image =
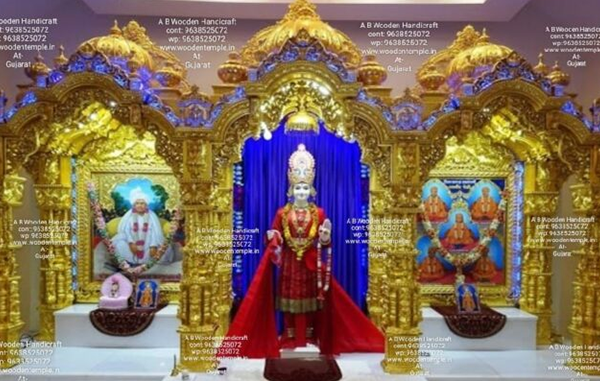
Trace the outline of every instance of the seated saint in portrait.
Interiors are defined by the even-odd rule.
[[[488,255],[489,250],[486,248],[482,251],[481,256],[476,262],[472,274],[475,280],[481,282],[487,282],[491,281],[497,272],[496,267],[494,263]]]
[[[474,221],[489,221],[493,220],[495,216],[498,209],[498,205],[495,201],[490,195],[490,188],[486,186],[482,188],[482,196],[472,205],[471,210],[471,215]]]
[[[477,242],[476,237],[475,239],[474,234],[464,220],[464,217],[462,213],[457,213],[455,218],[455,222],[452,226],[447,232],[443,240],[443,245],[451,249],[458,249],[467,248],[471,246]]]
[[[139,188],[134,188],[130,194],[130,199],[132,207],[121,219],[118,225],[117,233],[111,240],[118,254],[131,265],[139,265],[147,263],[151,258],[155,258],[158,254],[158,250],[165,242],[165,236],[159,217],[148,207],[149,201],[149,197]],[[173,262],[173,251],[170,246],[158,263],[169,263]]]
[[[423,281],[434,281],[439,279],[443,277],[445,273],[444,269],[440,261],[435,254],[435,250],[429,250],[428,255],[419,266],[420,272],[420,279]]]
[[[448,217],[448,208],[447,206],[438,194],[438,187],[433,185],[430,189],[430,194],[424,202],[425,212],[428,219],[432,222],[436,222],[445,221]]]

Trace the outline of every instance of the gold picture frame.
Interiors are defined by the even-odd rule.
[[[180,196],[179,183],[168,166],[162,165],[135,165],[116,168],[114,165],[104,164],[105,165],[77,166],[77,174],[78,178],[77,187],[77,232],[78,236],[77,247],[79,254],[77,260],[77,279],[78,287],[75,294],[77,303],[98,303],[102,281],[94,278],[94,250],[91,245],[93,234],[93,224],[88,195],[87,185],[90,181],[94,183],[96,188],[101,205],[108,205],[114,202],[110,197],[110,192],[116,185],[124,183],[135,178],[150,179],[153,183],[163,185],[170,196],[166,205],[168,209],[175,209],[180,203]],[[169,282],[161,281],[161,295],[163,299],[172,302],[179,302],[179,282]]]
[[[512,153],[504,147],[492,144],[490,139],[477,132],[470,133],[460,144],[455,138],[448,139],[446,155],[430,173],[429,179],[442,179],[446,178],[459,179],[478,179],[482,180],[503,179],[510,198],[507,202],[504,225],[505,234],[504,241],[504,284],[500,285],[481,283],[477,283],[481,302],[491,306],[513,306],[515,301],[509,297],[513,286],[513,279],[511,275],[513,271],[514,256],[518,254],[512,250],[513,242],[516,238],[514,232],[514,225],[516,221],[516,211],[512,199],[516,194],[516,172],[515,167],[516,161]],[[421,283],[422,305],[439,304],[454,304],[455,290],[454,285],[448,285]]]

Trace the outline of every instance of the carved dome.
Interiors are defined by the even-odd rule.
[[[102,53],[111,59],[116,58],[122,58],[126,60],[135,60],[140,66],[144,66],[152,70],[154,69],[154,62],[149,52],[137,43],[127,38],[119,27],[116,20],[114,26],[112,27],[108,36],[95,37],[85,42],[79,46],[78,50],[85,53],[89,53],[98,52]],[[132,20],[125,28],[142,28]]]
[[[447,70],[447,78],[457,75],[461,78],[469,77],[473,75],[477,68],[484,67],[488,67],[492,66],[509,55],[513,51],[506,46],[490,43],[489,38],[484,28],[482,33],[478,38],[474,46],[462,51],[453,58],[448,65]]]
[[[347,35],[335,29],[328,24],[322,21],[316,10],[316,6],[307,0],[297,0],[290,5],[287,14],[277,23],[261,30],[253,36],[241,51],[242,61],[247,66],[257,66],[268,54],[280,50],[289,39],[296,38],[308,39],[312,38],[320,41],[324,48],[340,57],[348,67],[355,68],[359,66],[362,56],[360,50],[350,39]]]

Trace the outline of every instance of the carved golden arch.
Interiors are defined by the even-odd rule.
[[[70,222],[71,196],[71,157],[84,155],[90,147],[102,140],[107,141],[123,124],[134,128],[140,140],[145,133],[152,134],[156,143],[156,152],[172,169],[177,178],[180,172],[181,164],[180,144],[175,139],[175,130],[163,115],[143,104],[140,95],[119,87],[112,78],[96,73],[83,72],[67,75],[61,83],[51,88],[36,88],[32,91],[36,98],[36,103],[24,107],[13,117],[2,132],[5,151],[4,173],[6,178],[20,179],[17,174],[22,166],[33,176],[35,192],[42,219],[66,223]],[[41,247],[48,254],[47,259],[42,259],[41,267],[40,320],[42,324],[39,339],[54,340],[54,312],[73,303],[76,293],[71,289],[72,267],[70,246],[58,246],[50,245]],[[90,107],[95,108],[98,115],[106,116],[107,124],[95,130],[76,123],[76,119],[88,111]]]
[[[360,88],[360,83],[344,83],[322,63],[296,62],[280,65],[273,71],[256,82],[245,84],[247,99],[226,107],[216,121],[213,130],[200,133],[185,142],[186,164],[184,176],[190,183],[190,193],[193,188],[201,197],[190,196],[190,211],[186,216],[195,220],[201,226],[216,226],[223,229],[231,229],[232,181],[233,164],[240,161],[242,148],[247,139],[260,137],[262,119],[255,117],[262,105],[272,99],[270,95],[277,92],[291,82],[310,81],[326,88],[330,96],[339,106],[339,120],[344,122],[342,136],[355,138],[362,150],[362,160],[372,168],[371,192],[375,198],[381,199],[381,193],[391,194],[391,148],[394,142],[388,125],[379,110],[355,100]],[[193,342],[200,335],[224,334],[227,329],[231,304],[231,260],[225,256],[214,259],[192,255],[184,258],[184,268],[189,269],[182,285],[182,301],[180,315],[182,319],[181,336],[182,366],[199,370],[211,368],[213,364],[193,356]],[[381,260],[370,260],[370,282],[379,282],[370,287],[369,303],[376,315],[374,319],[378,325],[384,326],[381,300],[385,299],[385,262]],[[200,170],[190,168],[191,158],[198,158],[198,152],[203,152],[212,159]],[[197,298],[197,293],[204,294],[209,288],[213,297],[204,309],[202,300]],[[331,121],[324,117],[325,127],[334,134],[339,129],[332,127]],[[282,128],[278,120],[269,125],[269,129]],[[213,282],[207,282],[204,274],[213,273]],[[272,114],[281,116],[280,107]],[[193,178],[190,174],[195,171],[201,175]],[[190,242],[188,249],[197,243]]]
[[[455,136],[459,142],[472,131],[478,131],[492,139],[494,143],[506,147],[514,156],[516,160],[524,162],[524,211],[525,215],[522,278],[521,308],[538,316],[537,341],[539,345],[550,344],[553,339],[551,319],[552,315],[551,286],[551,258],[553,246],[542,244],[535,240],[546,227],[533,221],[538,217],[554,217],[557,208],[560,187],[570,174],[577,173],[580,178],[589,166],[588,151],[583,147],[590,143],[591,134],[582,122],[562,112],[561,107],[569,98],[550,97],[536,85],[517,79],[494,83],[486,90],[475,96],[461,98],[461,109],[442,117],[426,134],[429,144],[426,149],[439,151],[426,166],[422,181],[426,179],[431,170],[445,154],[445,144],[450,137]]]
[[[27,106],[20,110],[6,125],[8,133],[6,138],[20,141],[18,150],[9,152],[7,167],[14,171],[14,163],[18,166],[25,164],[28,156],[32,151],[28,151],[22,142],[29,142],[45,134],[58,136],[63,132],[59,130],[52,130],[49,126],[53,123],[61,123],[85,104],[99,102],[106,108],[111,110],[112,115],[122,123],[132,126],[141,133],[148,131],[156,138],[157,146],[157,151],[173,169],[176,174],[180,173],[181,162],[176,159],[181,156],[181,143],[176,130],[161,112],[143,104],[141,97],[138,93],[119,87],[111,77],[94,73],[85,72],[68,75],[60,84],[50,88],[37,88],[33,91],[37,99],[36,103]],[[87,136],[88,141],[94,140],[94,136]],[[35,147],[36,152],[44,147]]]
[[[383,168],[373,168],[382,179],[386,179],[389,185],[391,163],[389,161],[390,148],[393,143],[391,131],[380,111],[369,105],[357,101],[356,97],[361,87],[360,82],[345,83],[321,62],[296,61],[292,63],[282,64],[256,82],[249,83],[245,86],[248,99],[237,103],[223,110],[209,139],[218,143],[219,149],[215,153],[214,166],[222,166],[225,159],[229,166],[241,159],[241,150],[245,141],[250,137],[259,138],[261,133],[261,121],[260,107],[270,100],[271,94],[275,93],[291,82],[304,81],[315,83],[325,87],[330,93],[330,97],[340,108],[340,119],[332,120],[324,118],[325,129],[333,133],[340,133],[344,139],[353,137],[362,149],[363,161],[367,164],[382,164],[382,158],[386,158],[388,162]],[[285,97],[274,109],[274,114],[279,115],[284,103],[289,100]],[[271,131],[279,127],[280,118],[267,126]],[[339,132],[335,122],[344,122],[344,130]]]

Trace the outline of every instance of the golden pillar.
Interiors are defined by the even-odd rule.
[[[383,297],[387,299],[387,306],[384,316],[385,336],[386,334],[385,357],[382,363],[384,371],[391,373],[411,374],[420,372],[419,355],[420,332],[419,323],[422,319],[421,313],[420,290],[416,257],[418,252],[415,247],[416,237],[416,227],[420,190],[418,163],[418,146],[411,144],[394,146],[392,164],[392,187],[374,194],[373,203],[372,220],[370,224],[372,242],[387,254],[386,267],[387,283]]]
[[[218,268],[219,259],[222,255],[223,243],[231,240],[231,235],[221,229],[228,219],[224,217],[223,210],[230,199],[220,197],[212,177],[212,161],[211,144],[202,141],[190,140],[184,143],[184,164],[183,179],[180,184],[182,205],[185,221],[186,244],[184,252],[179,313],[181,324],[179,329],[180,337],[180,368],[195,372],[203,372],[214,369],[217,363],[215,357],[218,336],[224,331],[223,322],[224,311],[220,306],[229,300],[224,300],[221,283],[224,270]]]
[[[573,303],[571,323],[568,329],[572,336],[572,348],[568,365],[575,370],[590,375],[600,375],[600,183],[597,176],[591,176],[591,184],[579,184],[571,187],[573,198],[574,209],[579,216],[575,223],[585,224],[587,228],[586,241],[579,250],[574,252],[579,258],[573,285]]]
[[[553,245],[548,243],[548,239],[551,238],[551,225],[547,219],[556,216],[559,194],[555,189],[555,185],[550,182],[554,179],[546,163],[527,163],[525,169],[524,196],[524,251],[522,269],[522,291],[520,301],[520,308],[537,316],[537,345],[548,345],[552,343],[552,300],[551,295],[552,257]]]
[[[214,217],[215,221],[215,225],[219,230],[215,238],[216,239],[215,246],[217,251],[213,257],[215,262],[213,263],[216,282],[213,282],[214,308],[216,312],[218,328],[217,331],[218,336],[225,336],[229,327],[230,314],[232,302],[232,264],[234,244],[237,246],[244,241],[237,240],[232,242],[233,235],[232,205],[233,191],[231,187],[232,181],[230,177],[232,171],[228,171],[226,182],[214,193],[213,200],[213,204],[216,208]],[[243,234],[234,234],[237,237],[243,237]]]
[[[74,294],[72,288],[72,265],[70,247],[71,217],[70,213],[71,201],[71,163],[69,157],[49,157],[39,159],[36,180],[34,187],[36,199],[40,209],[40,219],[35,237],[39,244],[41,259],[40,317],[41,325],[38,340],[54,341],[55,325],[54,313],[72,304],[74,299]]]
[[[18,288],[19,280],[15,251],[18,247],[13,242],[13,207],[21,206],[25,179],[14,175],[4,176],[3,169],[0,165],[0,188],[1,192],[0,207],[0,303],[0,342],[5,344],[0,350],[0,369],[10,368],[18,364],[20,360],[18,343],[24,323],[21,319]],[[0,137],[0,159],[3,158],[3,143]]]

